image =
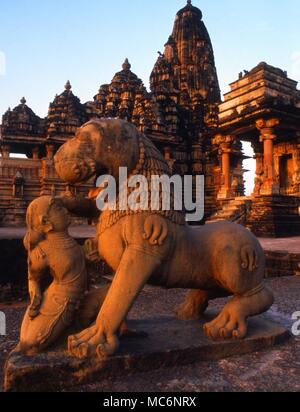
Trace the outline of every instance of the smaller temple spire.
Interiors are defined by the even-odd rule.
[[[126,58],[122,66],[123,70],[128,71],[131,69],[131,64],[129,62],[128,58]]]
[[[68,80],[65,86],[65,89],[68,91],[70,91],[72,88],[70,81]]]
[[[26,100],[24,96],[20,101],[21,104],[24,105],[26,104]]]
[[[74,135],[78,127],[85,123],[88,119],[86,112],[85,106],[81,103],[79,98],[73,94],[71,90],[72,88],[70,81],[67,81],[65,85],[65,89],[60,95],[56,94],[55,98],[50,104],[48,114],[46,121],[47,133],[50,139],[48,140],[65,139]]]
[[[202,19],[202,13],[200,9],[194,6],[193,7],[192,0],[187,0],[185,7],[178,11],[177,16],[181,16],[187,12],[191,12],[201,19]]]

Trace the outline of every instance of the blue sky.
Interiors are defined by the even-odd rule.
[[[46,116],[49,103],[57,93],[61,92],[67,79],[72,83],[74,92],[84,101],[90,100],[96,93],[100,85],[110,81],[115,72],[119,70],[125,57],[129,58],[132,65],[132,70],[148,84],[149,75],[157,57],[157,51],[162,49],[172,29],[175,14],[185,4],[185,0],[50,0],[1,0],[0,15],[0,52],[6,57],[6,75],[0,75],[0,115],[10,106],[14,107],[23,95],[27,98],[28,104],[41,116]],[[250,69],[263,60],[287,70],[291,76],[300,81],[300,65],[295,60],[300,52],[300,0],[287,0],[283,2],[276,0],[253,0],[249,2],[237,0],[193,0],[194,5],[200,7],[213,42],[220,83],[223,91],[227,90],[227,84],[236,79],[239,72],[243,69]]]
[[[74,93],[84,101],[91,100],[101,84],[109,82],[114,74],[119,70],[124,59],[128,57],[132,65],[132,70],[148,85],[149,76],[157,57],[157,50],[163,50],[163,46],[172,30],[175,15],[178,10],[186,4],[186,0],[41,0],[1,0],[0,15],[0,116],[10,107],[15,107],[24,95],[30,107],[40,116],[46,116],[49,104],[57,93],[62,92],[66,81],[71,80]],[[238,73],[244,69],[250,70],[262,60],[287,70],[291,77],[300,81],[300,0],[287,0],[283,2],[276,0],[254,0],[250,1],[232,0],[194,0],[193,4],[201,9],[214,46],[216,62],[222,91],[227,91],[229,83],[236,80]]]

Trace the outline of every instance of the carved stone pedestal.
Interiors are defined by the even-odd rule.
[[[101,382],[109,377],[116,377],[130,373],[153,370],[165,367],[173,367],[190,364],[202,361],[211,361],[226,358],[231,356],[245,354],[272,347],[290,338],[289,331],[275,323],[266,315],[250,320],[248,337],[244,340],[233,340],[213,342],[207,339],[202,331],[203,323],[212,319],[212,313],[207,315],[201,322],[182,322],[172,318],[160,318],[131,322],[130,326],[135,329],[147,331],[149,337],[142,339],[128,339],[123,341],[119,354],[105,360],[81,360],[70,357],[65,350],[67,343],[47,353],[29,357],[16,354],[11,355],[6,363],[4,390],[8,392],[22,392],[59,391],[65,388],[97,381]]]

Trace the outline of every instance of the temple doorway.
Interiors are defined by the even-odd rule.
[[[10,153],[10,157],[12,158],[19,159],[17,158],[22,159],[27,159],[27,156],[25,154],[21,153]]]
[[[245,194],[246,196],[250,196],[253,194],[255,181],[256,169],[256,162],[254,158],[255,153],[250,142],[242,142],[244,154],[250,158],[243,161],[243,167],[245,171],[244,175],[245,185]]]
[[[292,187],[293,181],[294,167],[293,162],[293,158],[292,154],[288,154],[290,155],[284,155],[280,157],[280,189],[283,193],[283,194],[287,193],[290,188]]]

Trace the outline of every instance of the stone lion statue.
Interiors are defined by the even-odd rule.
[[[207,308],[209,300],[225,296],[233,296],[216,319],[205,325],[204,332],[212,339],[244,338],[247,333],[247,318],[266,312],[273,303],[273,296],[263,283],[265,263],[264,253],[257,239],[246,229],[241,226],[227,222],[216,223],[197,228],[186,225],[184,212],[175,211],[107,210],[102,213],[97,210],[94,199],[63,198],[64,206],[71,212],[98,219],[97,238],[99,253],[104,261],[114,270],[115,276],[94,324],[82,332],[69,338],[69,349],[72,354],[78,357],[98,356],[103,357],[114,354],[119,346],[118,331],[145,284],[149,284],[169,288],[184,288],[192,290],[178,310],[178,316],[182,319],[198,319]],[[62,180],[71,184],[80,184],[103,174],[108,174],[118,179],[120,167],[127,167],[130,176],[142,175],[149,179],[151,175],[171,174],[168,166],[163,157],[148,138],[139,132],[133,125],[121,120],[101,119],[90,121],[79,129],[75,138],[70,140],[62,146],[55,156],[56,171]]]

